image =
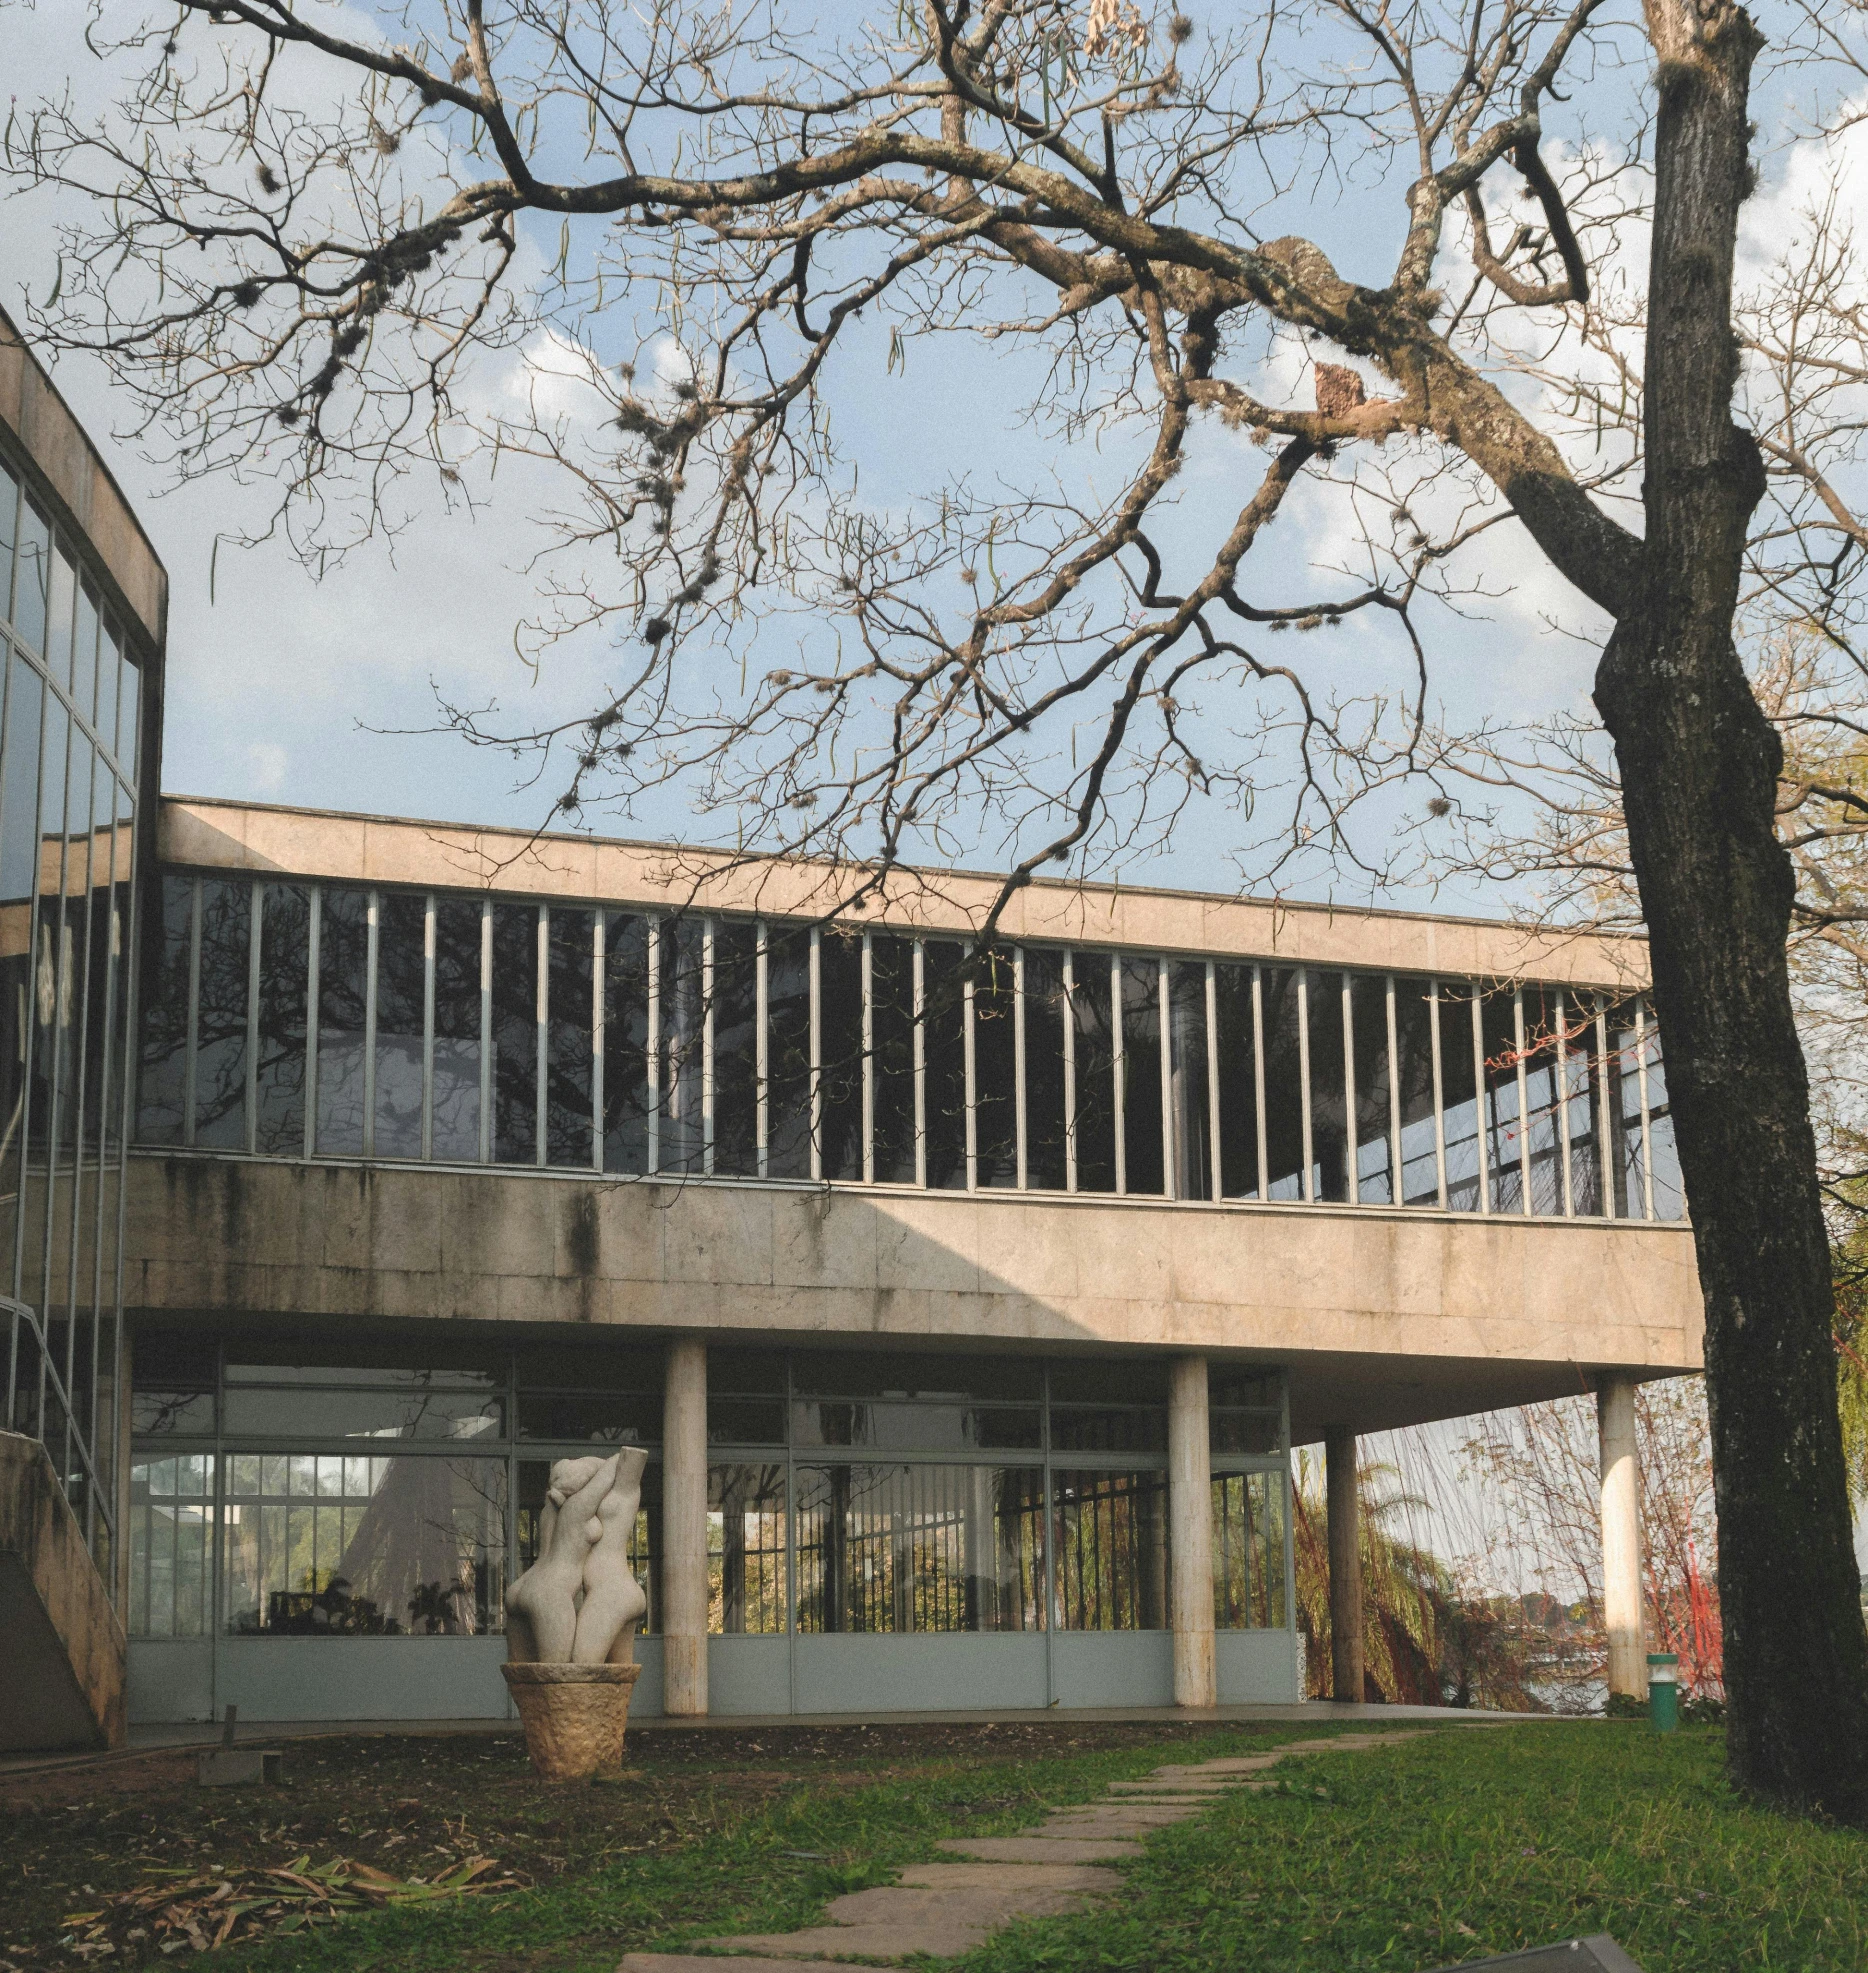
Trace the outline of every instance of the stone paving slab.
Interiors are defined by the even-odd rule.
[[[966,1888],[978,1885],[995,1886],[1007,1883],[1015,1873],[1018,1879],[1046,1889],[1106,1894],[1116,1888],[1118,1882],[1104,1866],[1076,1864],[1031,1864],[1017,1865],[957,1861],[906,1866],[899,1875],[902,1886],[933,1889]]]
[[[995,1927],[987,1924],[971,1925],[923,1919],[895,1923],[817,1926],[786,1934],[738,1935],[697,1942],[720,1953],[738,1968],[742,1951],[778,1961],[861,1959],[895,1961],[922,1955],[940,1958],[960,1957],[986,1943]],[[714,1973],[719,1973],[720,1960],[708,1962]],[[664,1964],[657,1973],[668,1973]]]
[[[719,1956],[684,1952],[670,1953],[628,1953],[620,1962],[615,1973],[722,1973],[722,1962]],[[732,1959],[733,1973],[797,1973],[797,1960],[789,1958],[747,1956]]]
[[[1087,1864],[1125,1859],[1143,1854],[1141,1842],[1115,1839],[1091,1839],[1075,1840],[1028,1836],[941,1839],[935,1846],[942,1851],[990,1862]]]
[[[1186,1779],[1195,1777],[1240,1775],[1264,1771],[1278,1764],[1280,1755],[1268,1754],[1259,1756],[1218,1758],[1201,1764],[1167,1764],[1151,1770],[1152,1777],[1164,1779]]]

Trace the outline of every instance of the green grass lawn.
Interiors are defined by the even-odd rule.
[[[1288,1761],[1273,1792],[1229,1796],[1196,1820],[1159,1832],[1124,1874],[1125,1895],[1081,1917],[1015,1926],[952,1973],[1407,1973],[1581,1933],[1610,1931],[1650,1973],[1722,1973],[1722,1969],[1868,1970],[1868,1836],[1772,1816],[1736,1801],[1723,1779],[1721,1736],[1704,1728],[1661,1739],[1641,1724],[1543,1723],[1441,1730],[1392,1748]],[[1007,1832],[1155,1765],[1288,1744],[1292,1731],[1260,1728],[1080,1749],[1062,1743],[890,1745],[886,1727],[867,1739],[863,1771],[833,1755],[759,1801],[732,1798],[732,1761],[706,1748],[690,1818],[678,1830],[521,1893],[371,1913],[323,1930],[215,1953],[231,1973],[609,1973],[624,1951],[678,1947],[707,1934],[787,1929],[811,1922],[835,1894],[888,1880],[896,1866],[933,1857],[940,1836]],[[632,1786],[565,1790],[566,1818],[605,1817]],[[69,1963],[56,1949],[20,1964]],[[116,1963],[147,1963],[128,1945]]]
[[[1191,1973],[1352,1973],[1379,1968],[1404,1973],[1578,1935],[1609,1931],[1649,1973],[1723,1973],[1762,1968],[1857,1973],[1868,1967],[1868,1836],[1781,1818],[1737,1802],[1724,1781],[1722,1735],[1694,1729],[1663,1739],[1641,1724],[1552,1723],[1502,1729],[1447,1731],[1380,1753],[1339,1755],[1281,1766],[1279,1792],[1232,1797],[1208,1816],[1163,1833],[1128,1871],[1129,1899],[1088,1917],[1015,1928],[961,1965],[966,1973],[1076,1973],[1078,1969],[1185,1969]]]

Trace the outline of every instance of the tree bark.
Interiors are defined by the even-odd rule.
[[[1651,941],[1654,987],[1704,1297],[1729,1718],[1728,1761],[1736,1784],[1783,1804],[1868,1822],[1868,1659],[1837,1415],[1831,1275],[1802,1057],[1785,960],[1794,873],[1772,825],[1781,746],[1747,685],[1732,633],[1746,531],[1765,484],[1755,442],[1730,419],[1738,356],[1730,325],[1737,213],[1749,190],[1747,81],[1760,38],[1745,12],[1722,1],[1648,0],[1648,30],[1659,60],[1646,383],[1646,545],[1639,587],[1602,656],[1595,699],[1616,745],[1633,861]]]

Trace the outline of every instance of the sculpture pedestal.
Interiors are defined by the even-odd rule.
[[[536,1773],[548,1780],[577,1780],[620,1765],[630,1699],[640,1668],[637,1664],[506,1663],[501,1667],[525,1731],[528,1752]]]

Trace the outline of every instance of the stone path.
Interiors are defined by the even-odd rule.
[[[826,1923],[785,1934],[752,1934],[703,1939],[694,1953],[629,1953],[617,1973],[722,1973],[721,1956],[731,1956],[734,1973],[799,1973],[798,1961],[899,1961],[920,1955],[944,1959],[963,1955],[1018,1918],[1068,1915],[1120,1889],[1120,1877],[1108,1866],[1142,1854],[1142,1842],[1150,1832],[1199,1814],[1230,1790],[1271,1787],[1268,1771],[1291,1755],[1357,1751],[1419,1737],[1420,1729],[1300,1741],[1262,1754],[1159,1767],[1145,1780],[1112,1783],[1102,1799],[1053,1811],[1031,1833],[1005,1837],[947,1838],[936,1846],[955,1860],[906,1867],[896,1883],[840,1896],[827,1907]]]

